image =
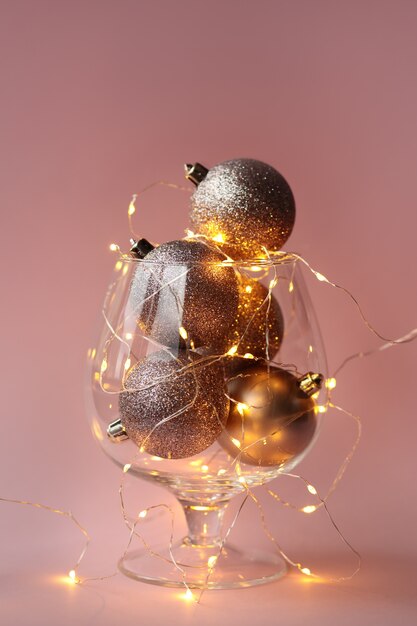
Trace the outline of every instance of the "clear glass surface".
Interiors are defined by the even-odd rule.
[[[94,437],[108,457],[122,468],[129,464],[129,472],[144,480],[157,482],[173,492],[182,505],[189,528],[188,536],[173,548],[175,559],[182,563],[189,587],[228,588],[248,586],[276,579],[285,572],[285,565],[278,557],[241,551],[226,544],[207,582],[207,564],[222,544],[222,520],[225,508],[232,497],[272,480],[293,469],[314,445],[320,430],[320,413],[314,408],[306,419],[302,414],[292,415],[279,429],[272,427],[267,433],[257,430],[256,409],[266,422],[277,423],[266,412],[269,406],[247,406],[235,384],[247,384],[245,372],[257,367],[267,374],[266,396],[274,386],[271,372],[288,372],[297,381],[308,372],[327,374],[326,358],[314,310],[298,265],[285,257],[277,260],[245,263],[164,264],[122,257],[116,262],[98,325],[98,337],[88,350],[86,395],[88,416]],[[215,420],[197,443],[202,448],[198,453],[180,458],[166,458],[151,452],[153,440],[167,423],[175,430],[178,419],[189,416],[191,428],[198,428],[207,411],[212,412]],[[183,580],[168,553],[166,559],[154,559],[145,551],[135,551],[126,555],[119,565],[122,572],[138,580],[169,586],[180,586]],[[139,436],[116,440],[108,435],[109,425],[120,420],[126,424],[126,413],[138,406],[145,409]],[[161,389],[164,384],[164,392],[176,400],[174,413],[162,402],[156,425],[145,416],[155,405],[153,392]],[[153,359],[160,363],[167,359],[178,372],[163,375],[157,367],[155,378],[150,380],[147,372],[142,386],[141,365]],[[178,442],[176,432],[172,447],[166,441],[167,456],[184,455],[189,433],[186,427]],[[209,300],[197,322],[188,312],[195,301],[208,297],[218,299],[211,310]],[[254,414],[254,435],[245,439],[244,426],[249,411]],[[240,326],[237,331],[232,292],[237,288],[239,294]],[[256,316],[244,310],[254,293],[262,295],[255,308]],[[283,319],[270,327],[271,311],[277,302]],[[183,395],[184,376],[196,386],[195,395]],[[325,386],[314,395],[313,405],[326,404]],[[208,293],[205,282],[218,284],[219,291]],[[215,368],[216,376],[204,378],[205,368]],[[232,409],[238,430],[232,428]],[[259,331],[264,332],[264,341],[259,341]],[[142,420],[139,408],[135,420]],[[135,403],[139,392],[142,404]],[[281,334],[277,342],[274,333]],[[255,349],[250,353],[252,340]]]

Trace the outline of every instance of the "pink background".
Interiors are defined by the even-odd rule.
[[[3,382],[0,496],[33,500],[72,510],[94,537],[80,574],[87,577],[111,573],[128,537],[118,509],[119,471],[105,458],[92,439],[83,412],[83,366],[112,264],[108,243],[115,241],[126,247],[128,233],[126,211],[131,194],[159,178],[182,184],[182,163],[198,160],[208,165],[237,156],[257,157],[276,166],[290,180],[298,205],[297,227],[287,247],[303,254],[324,274],[353,290],[373,324],[388,337],[401,336],[417,325],[415,172],[417,156],[416,3],[411,1],[328,1],[186,2],[1,0],[0,5],[1,135],[2,299],[1,377]],[[207,593],[202,606],[188,605],[178,599],[178,592],[146,586],[120,577],[82,587],[69,587],[58,578],[70,568],[82,545],[76,530],[67,520],[43,512],[9,504],[1,504],[0,611],[4,625],[91,624],[275,624],[413,624],[417,608],[415,463],[417,432],[415,410],[416,344],[409,344],[349,366],[340,377],[334,400],[364,417],[362,446],[330,506],[338,523],[365,559],[363,569],[353,581],[339,585],[315,584],[293,575],[276,584],[246,591]],[[349,353],[380,345],[366,330],[346,296],[309,280],[333,369]],[[353,566],[323,518],[317,526],[288,525],[278,511],[275,529],[291,552],[325,573]],[[144,202],[135,219],[136,229],[153,241],[180,237],[187,221],[187,202],[180,192],[161,192],[152,209]],[[352,435],[342,418],[334,423],[315,473],[325,482],[330,461]],[[152,485],[132,481],[129,494],[136,507],[172,498]],[[247,509],[236,533],[242,543],[254,536],[255,511]]]

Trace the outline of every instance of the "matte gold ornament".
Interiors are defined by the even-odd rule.
[[[162,244],[148,253],[143,261],[139,262],[133,277],[130,292],[130,301],[139,325],[143,332],[163,345],[175,348],[184,347],[186,339],[190,347],[210,346],[218,351],[222,351],[226,343],[237,312],[238,300],[238,290],[237,279],[233,268],[221,265],[226,257],[202,241],[191,240],[179,240]]]
[[[303,452],[312,441],[316,428],[315,403],[311,395],[319,390],[323,379],[322,375],[309,373],[299,380],[289,372],[278,367],[256,364],[252,368],[247,368],[229,380],[227,387],[227,394],[231,400],[229,416],[224,430],[220,436],[219,441],[228,452],[242,463],[261,466],[280,466]],[[315,383],[310,384],[308,394],[301,389],[306,376]]]
[[[191,211],[190,216],[193,229],[213,240],[235,260],[265,257],[265,248],[269,251],[279,251],[290,235],[295,221],[295,204],[292,192],[287,182],[281,174],[271,166],[260,161],[249,159],[236,159],[221,163],[211,168],[195,189],[191,201]]]
[[[282,341],[284,330],[284,321],[281,309],[273,294],[257,280],[241,275],[239,282],[239,299],[235,323],[231,334],[230,345],[237,345],[239,355],[247,354],[255,357],[271,360],[278,351]]]
[[[120,421],[126,435],[145,451],[158,457],[174,459],[190,457],[206,449],[216,440],[223,428],[228,414],[229,402],[224,392],[224,374],[220,362],[211,363],[197,358],[193,360],[184,352],[180,352],[178,358],[174,358],[163,350],[147,357],[132,368],[126,377],[124,384],[124,390],[119,397]]]

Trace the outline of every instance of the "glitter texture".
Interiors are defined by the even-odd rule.
[[[219,363],[190,361],[191,356],[184,351],[176,359],[163,350],[147,357],[132,368],[128,374],[124,384],[125,392],[120,394],[119,401],[120,417],[128,435],[136,444],[150,454],[164,458],[184,458],[192,456],[208,448],[217,439],[228,416],[229,402],[224,393],[224,375],[222,367]]]
[[[259,281],[247,277],[241,274],[239,284],[239,301],[235,325],[230,341],[230,345],[238,345],[239,354],[249,353],[258,358],[272,359],[279,349],[281,344],[284,330],[284,322],[282,312],[277,300],[272,293],[268,297],[269,291]]]
[[[223,162],[210,169],[206,177],[197,187],[192,197],[191,222],[194,230],[212,239],[223,240],[222,247],[233,259],[245,259],[266,256],[263,247],[270,251],[278,251],[291,234],[295,218],[295,203],[291,189],[282,175],[271,166],[260,161],[249,159],[238,159]]]
[[[232,400],[230,412],[225,431],[220,435],[219,442],[233,457],[238,457],[240,462],[252,465],[267,466],[279,466],[287,462],[304,451],[312,440],[316,430],[315,401],[300,389],[297,378],[289,372],[277,367],[256,364],[230,379],[227,388],[227,393]]]
[[[236,275],[233,268],[221,266],[224,256],[201,241],[180,240],[162,244],[147,255],[146,260],[138,265],[133,278],[130,293],[130,303],[135,312],[142,331],[163,345],[175,348],[184,346],[184,338],[180,337],[179,328],[185,329],[190,345],[197,347],[209,345],[222,351],[227,340],[230,327],[236,316],[239,295]]]

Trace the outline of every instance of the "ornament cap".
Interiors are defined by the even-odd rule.
[[[308,372],[298,379],[298,386],[307,396],[311,396],[318,392],[321,388],[323,383],[324,378],[323,374],[311,372]]]
[[[185,174],[185,178],[195,184],[196,186],[203,181],[207,174],[209,170],[204,166],[197,162],[193,164],[185,164],[184,166]]]
[[[130,239],[131,246],[130,251],[136,258],[142,259],[150,252],[154,249],[154,246],[146,239],[143,238],[138,240]]]
[[[110,423],[107,429],[107,434],[110,440],[116,443],[123,441],[129,438],[123,425],[120,418]]]

